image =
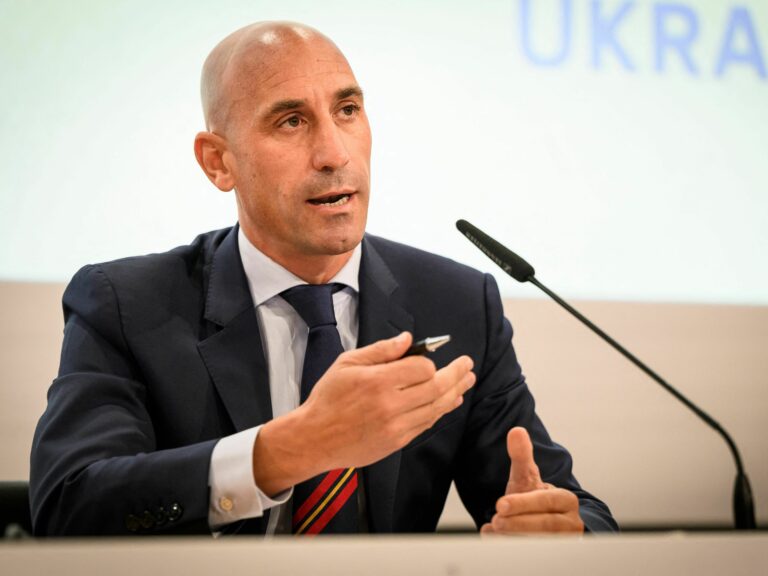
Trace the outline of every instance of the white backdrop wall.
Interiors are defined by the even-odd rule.
[[[333,38],[348,57],[364,89],[374,135],[373,194],[369,231],[439,252],[489,271],[494,267],[453,229],[454,220],[464,216],[531,260],[543,280],[569,297],[768,305],[768,77],[768,5],[762,0],[683,0],[676,2],[594,0],[373,1],[227,0],[216,2],[118,0],[0,0],[0,174],[0,280],[65,281],[84,263],[165,249],[190,241],[198,233],[235,222],[234,198],[216,191],[195,164],[191,141],[202,125],[198,94],[199,70],[208,51],[230,31],[258,19],[292,19],[313,25]],[[531,289],[500,278],[505,296],[534,295]]]

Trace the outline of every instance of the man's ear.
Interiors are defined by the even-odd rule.
[[[194,147],[195,155],[198,163],[209,179],[216,187],[225,192],[231,191],[234,187],[235,183],[231,168],[231,155],[228,149],[226,141],[221,137],[211,132],[200,132],[195,136]]]

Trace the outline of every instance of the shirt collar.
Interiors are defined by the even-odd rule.
[[[238,231],[238,244],[241,259],[255,306],[258,306],[291,287],[307,283],[271,259],[251,244],[240,227]],[[351,288],[357,293],[360,285],[358,280],[361,256],[361,243],[358,243],[353,252],[351,257],[342,268],[330,281],[340,283]]]

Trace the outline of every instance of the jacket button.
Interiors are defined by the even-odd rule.
[[[141,526],[139,518],[132,514],[130,514],[126,517],[125,524],[126,528],[131,532],[137,532]]]
[[[181,517],[183,513],[183,509],[178,503],[174,502],[170,507],[168,514],[168,522],[176,522]]]
[[[155,523],[154,516],[146,509],[140,517],[140,523],[143,529],[148,529],[154,527]]]

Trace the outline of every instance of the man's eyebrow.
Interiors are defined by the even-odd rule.
[[[300,109],[306,105],[306,101],[301,99],[287,99],[274,102],[267,112],[266,116],[274,116],[289,111]],[[363,92],[361,88],[357,86],[350,86],[338,90],[334,95],[336,100],[341,100],[353,97],[363,98]]]
[[[295,110],[301,108],[305,105],[305,101],[300,99],[289,99],[287,100],[282,100],[274,103],[270,108],[267,113],[268,116],[272,116],[288,111]]]
[[[337,100],[341,100],[352,97],[357,97],[363,100],[363,93],[362,89],[358,86],[349,86],[341,89],[336,92],[335,96]]]

